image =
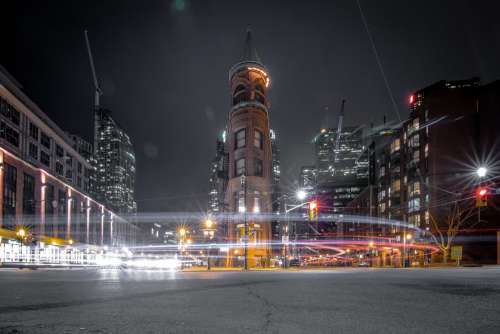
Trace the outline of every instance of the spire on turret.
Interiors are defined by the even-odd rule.
[[[247,32],[245,41],[244,52],[242,60],[243,62],[248,61],[254,62],[261,63],[261,62],[256,49],[253,43],[253,41],[252,32],[250,28],[251,27],[247,28]]]

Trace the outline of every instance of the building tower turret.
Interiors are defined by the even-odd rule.
[[[243,58],[229,70],[229,80],[231,96],[231,107],[229,115],[228,138],[226,145],[226,149],[229,155],[229,179],[226,194],[226,201],[229,212],[238,213],[247,213],[248,251],[247,255],[248,267],[268,266],[271,253],[269,242],[271,238],[271,229],[269,221],[257,220],[252,217],[252,213],[272,213],[272,154],[268,111],[269,105],[267,92],[270,81],[267,70],[260,60],[253,44],[251,31],[248,29],[246,38]],[[234,219],[228,223],[228,238],[235,243],[244,242],[245,232],[245,221],[241,219]],[[232,254],[228,258],[228,264],[236,266],[235,255],[244,255],[244,248],[231,249]],[[244,175],[245,183],[241,182]]]

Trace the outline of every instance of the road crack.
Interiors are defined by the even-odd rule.
[[[263,304],[265,309],[264,318],[265,319],[261,332],[264,333],[268,333],[272,320],[274,306],[272,304],[269,300],[256,292],[252,290],[250,286],[247,287],[248,295],[252,297],[253,297]]]

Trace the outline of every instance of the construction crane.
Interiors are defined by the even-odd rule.
[[[343,121],[345,104],[346,100],[342,99],[341,105],[341,109],[339,115],[338,123],[337,128],[337,132],[335,144],[334,149],[334,162],[336,162],[337,156],[338,151],[339,151],[342,128],[342,125]]]
[[[85,37],[87,50],[92,73],[93,77],[95,91],[94,100],[94,107],[97,111],[100,107],[100,96],[102,95],[102,91],[99,85],[97,77],[95,68],[92,54],[87,30],[84,31]]]

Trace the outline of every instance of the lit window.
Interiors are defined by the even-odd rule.
[[[253,210],[254,213],[259,213],[260,211],[260,193],[257,191],[255,191],[254,203]]]
[[[263,148],[263,135],[261,131],[255,129],[254,132],[254,147],[261,149]]]
[[[392,181],[392,188],[394,192],[399,192],[400,190],[400,181],[399,179]]]
[[[396,152],[400,150],[400,139],[398,138],[399,139],[395,139],[391,144],[391,153],[392,153]]]

